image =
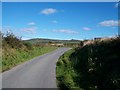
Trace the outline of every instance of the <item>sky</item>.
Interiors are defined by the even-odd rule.
[[[59,39],[67,40],[74,39],[82,40],[85,39],[92,39],[98,37],[110,37],[114,36],[118,34],[118,3],[114,2],[3,2],[2,5],[2,25],[3,29],[2,32],[5,33],[8,32],[6,31],[13,32],[16,36],[20,37],[24,40],[34,38],[40,38]]]

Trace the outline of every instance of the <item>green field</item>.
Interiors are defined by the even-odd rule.
[[[103,41],[97,40],[94,41],[94,43],[89,44],[82,47],[71,50],[67,52],[59,58],[56,69],[57,79],[57,83],[61,90],[64,88],[67,90],[77,90],[75,89],[82,90],[120,90],[120,52],[120,38],[115,38],[117,39],[111,39]]]

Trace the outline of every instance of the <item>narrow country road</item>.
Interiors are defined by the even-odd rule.
[[[7,71],[2,74],[2,88],[57,88],[56,83],[56,74],[55,70],[56,66],[56,63],[58,59],[65,51],[69,50],[69,48],[60,48],[56,50],[51,52],[38,57],[24,63],[17,66],[12,69]]]

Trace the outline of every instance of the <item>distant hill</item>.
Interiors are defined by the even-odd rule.
[[[77,40],[73,39],[69,40],[61,40],[55,39],[51,39],[37,38],[33,38],[35,39],[23,40],[32,44],[43,43],[43,44],[52,43],[63,43],[63,44],[76,43],[76,44],[80,43],[81,40]]]

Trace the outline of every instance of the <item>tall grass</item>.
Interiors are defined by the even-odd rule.
[[[66,53],[62,56],[60,58],[58,62],[57,63],[57,74],[58,86],[63,88],[64,87],[68,89],[69,90],[76,88],[76,89],[93,90],[119,90],[120,88],[120,50],[120,38],[115,38],[117,39],[112,39],[100,41],[93,41],[95,42],[85,46],[84,46],[72,52],[70,54]],[[72,83],[69,83],[70,82]]]

